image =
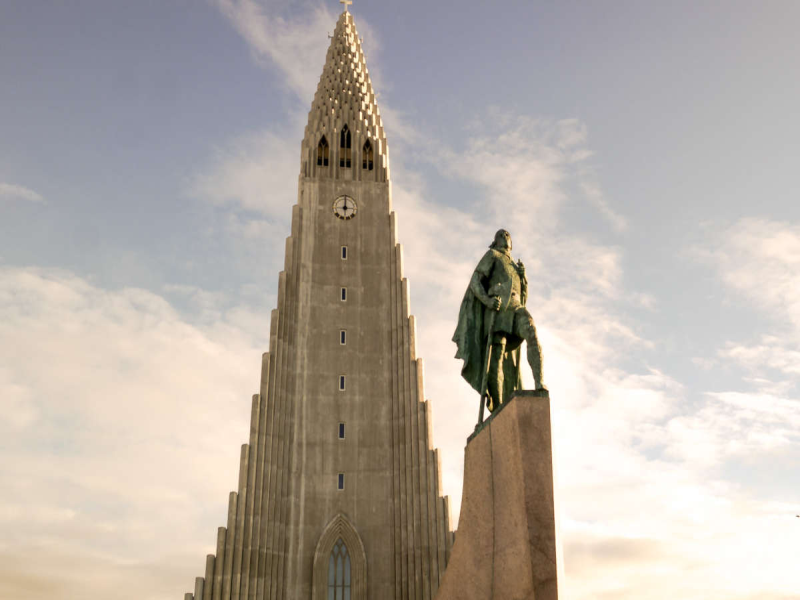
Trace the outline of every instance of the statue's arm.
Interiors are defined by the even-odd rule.
[[[481,303],[488,307],[490,307],[493,303],[492,298],[488,295],[483,287],[481,280],[482,280],[482,274],[476,270],[473,274],[470,282],[469,287],[475,296],[479,299]]]
[[[493,252],[491,250],[486,253],[477,266],[471,278],[469,288],[482,304],[488,308],[496,310],[500,310],[501,302],[500,298],[489,296],[483,286],[482,280],[490,278],[492,270],[494,267],[495,261]]]
[[[519,260],[516,266],[517,270],[520,277],[521,298],[521,302],[522,306],[526,305],[528,294],[528,282],[524,265]]]
[[[528,283],[527,279],[524,274],[521,278],[521,302],[524,307],[527,301],[528,293]]]

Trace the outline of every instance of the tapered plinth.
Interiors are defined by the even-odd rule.
[[[472,436],[466,447],[462,506],[456,538],[449,563],[435,600],[558,600],[550,411],[548,392],[542,391],[518,391],[506,405],[487,420],[482,429]]]

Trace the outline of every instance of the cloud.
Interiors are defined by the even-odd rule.
[[[290,173],[299,173],[299,138],[292,135],[295,131],[278,133],[270,131],[259,132],[234,139],[218,150],[208,164],[189,181],[188,193],[220,206],[231,206],[236,209],[248,211],[277,219],[285,220],[290,211],[286,208],[294,203],[297,193],[296,178],[286,175]]]
[[[2,268],[0,276],[0,409],[6,417],[0,423],[4,447],[0,480],[3,495],[0,505],[0,597],[37,598],[46,592],[49,598],[100,597],[178,597],[203,569],[203,556],[213,548],[213,531],[225,518],[227,492],[236,486],[240,445],[247,430],[251,395],[257,389],[261,350],[267,333],[253,334],[264,322],[250,320],[245,312],[214,309],[214,297],[192,289],[206,309],[219,313],[213,323],[197,325],[187,321],[161,296],[139,289],[104,290],[71,273],[37,269]]]
[[[628,226],[628,220],[618,212],[614,211],[602,192],[595,175],[592,169],[587,168],[580,171],[582,179],[579,185],[585,197],[612,226],[618,232],[622,232],[626,230]]]
[[[328,38],[337,17],[324,5],[318,5],[314,10],[292,19],[286,19],[276,15],[276,8],[253,0],[215,0],[215,4],[249,45],[256,59],[265,66],[276,67],[284,77],[288,89],[306,103],[310,103],[317,85],[326,54]]]
[[[579,409],[562,422],[570,425],[559,432],[562,468],[562,495],[565,518],[565,554],[572,597],[651,598],[675,597],[788,598],[800,588],[800,576],[786,561],[796,537],[798,507],[791,479],[800,459],[800,400],[791,395],[797,384],[797,358],[800,353],[800,282],[796,268],[800,260],[800,226],[761,218],[744,218],[726,227],[706,227],[704,243],[694,248],[694,255],[714,270],[730,300],[745,303],[762,325],[756,337],[722,343],[713,358],[696,357],[691,360],[706,372],[730,368],[742,374],[740,381],[728,378],[719,391],[697,391],[685,398],[679,387],[667,385],[661,398],[652,384],[644,386],[644,394],[656,403],[632,414],[617,411],[629,390],[613,390],[608,381],[600,384],[602,403],[596,412]],[[613,534],[634,540],[646,561],[631,560],[625,569],[597,556]],[[573,429],[583,420],[592,426],[578,429],[582,435],[577,439]],[[592,447],[592,456],[581,454],[580,445]],[[593,438],[594,431],[607,432],[609,439]],[[584,497],[592,499],[591,506],[579,499]]]
[[[38,193],[28,188],[18,185],[0,182],[0,199],[14,200],[14,199],[40,203],[45,202],[44,197]]]
[[[265,67],[278,69],[284,78],[287,88],[298,97],[305,107],[309,105],[317,86],[329,43],[328,37],[333,31],[338,15],[329,9],[327,4],[318,4],[313,8],[290,19],[286,19],[278,14],[288,3],[260,2],[253,0],[212,0],[250,47],[256,60]],[[363,18],[359,18],[357,27],[372,57],[379,53],[379,44],[373,30]],[[381,84],[380,69],[370,71],[373,83]]]
[[[729,340],[720,345],[716,355],[723,363],[735,366],[749,384],[766,393],[778,391],[787,393],[796,387],[800,361],[800,224],[761,218],[742,218],[731,225],[717,228],[718,232],[709,234],[705,243],[694,249],[695,257],[713,269],[730,297],[735,301],[745,303],[760,324],[758,334],[749,339]]]
[[[714,268],[724,284],[751,302],[754,307],[767,312],[774,319],[790,323],[795,330],[800,329],[800,225],[760,218],[744,218],[715,234],[711,235],[708,243],[696,250],[699,257]]]
[[[718,351],[718,356],[726,359],[737,364],[748,372],[752,372],[764,374],[765,369],[774,370],[788,376],[795,377],[800,374],[800,350],[796,336],[784,333],[777,335],[763,334],[758,338],[747,344],[728,342]]]
[[[530,230],[553,231],[557,224],[558,209],[567,198],[561,185],[565,179],[567,166],[585,156],[585,126],[572,119],[553,122],[521,116],[513,117],[507,115],[492,120],[493,126],[491,132],[482,132],[470,138],[463,153],[449,149],[442,152],[444,169],[455,177],[481,185],[489,192],[482,204],[482,213],[492,219],[516,217],[523,220],[515,226]]]
[[[784,451],[800,455],[800,401],[763,394],[752,394],[732,392],[708,393],[708,400],[699,411],[671,420],[668,426],[673,441],[670,451],[697,465],[714,466],[732,458],[754,460],[765,456],[770,457]]]
[[[170,600],[182,597],[187,586],[175,586],[176,572],[185,581],[190,579],[200,567],[187,571],[182,563],[186,563],[188,557],[183,554],[160,555],[157,561],[117,561],[111,556],[76,548],[71,544],[58,543],[55,539],[42,544],[18,544],[12,552],[0,552],[0,597],[18,600],[38,600],[45,597],[61,600],[115,597],[126,600]],[[79,536],[83,531],[75,531]]]
[[[601,190],[592,167],[586,161],[593,155],[587,145],[586,125],[574,118],[556,120],[504,113],[493,109],[481,124],[472,126],[473,133],[463,151],[444,150],[436,161],[452,176],[481,185],[489,192],[482,209],[498,218],[516,210],[516,216],[524,218],[525,228],[535,224],[537,230],[549,233],[558,229],[560,213],[564,204],[575,200],[570,193],[570,187],[574,184],[588,202],[619,232],[627,227],[626,219],[613,210]],[[487,130],[485,123],[492,123],[491,129]]]
[[[223,145],[187,182],[185,190],[186,195],[217,207],[216,223],[219,230],[210,235],[229,241],[236,267],[248,275],[248,286],[254,289],[248,295],[261,306],[265,296],[272,297],[276,291],[271,286],[284,266],[285,239],[291,232],[292,205],[297,202],[297,177],[291,174],[299,173],[299,153],[302,125],[296,119],[293,124],[276,131],[264,131],[236,138]]]

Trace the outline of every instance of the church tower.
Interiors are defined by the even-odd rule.
[[[346,6],[336,25],[302,141],[297,205],[292,208],[291,236],[286,240],[284,270],[279,274],[278,305],[271,315],[269,351],[263,355],[259,394],[253,395],[249,443],[242,445],[238,489],[230,494],[227,526],[218,529],[216,553],[207,557],[205,576],[196,578],[194,593],[187,593],[184,600],[431,600],[436,594],[452,545],[447,497],[442,497],[439,455],[432,447],[430,405],[424,398],[422,361],[416,357],[414,318],[409,315],[408,291],[392,205],[387,141],[354,21]]]

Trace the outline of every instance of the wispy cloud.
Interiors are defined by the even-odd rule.
[[[763,394],[751,394],[734,392],[708,393],[709,399],[701,409],[691,414],[672,419],[668,425],[673,441],[669,452],[680,454],[687,460],[703,466],[715,466],[734,457],[755,459],[759,456],[768,456],[778,451],[789,450],[800,456],[800,401]]]
[[[800,374],[800,346],[796,337],[786,333],[778,335],[763,334],[757,338],[744,343],[740,342],[728,342],[718,350],[718,356],[733,362],[749,374],[761,372],[765,369],[775,370],[789,376],[796,377]]]
[[[482,213],[493,219],[523,218],[516,226],[550,233],[557,228],[558,209],[567,197],[562,186],[568,165],[585,157],[585,126],[573,119],[554,122],[527,117],[506,115],[493,121],[492,132],[479,132],[469,140],[464,151],[447,150],[443,152],[444,166],[454,176],[483,186],[488,192],[482,203]]]
[[[796,385],[800,359],[800,225],[760,218],[744,218],[708,236],[704,245],[695,248],[696,255],[713,269],[730,297],[751,308],[761,324],[758,335],[747,339],[729,340],[720,346],[717,354],[719,358],[736,365],[756,385],[764,391],[777,384],[788,390]],[[777,376],[789,378],[789,382],[766,381]]]
[[[321,4],[311,11],[293,19],[286,19],[277,15],[276,7],[250,0],[214,0],[217,6],[249,45],[256,59],[266,66],[279,69],[289,89],[305,102],[310,104],[324,62],[329,34],[336,20],[336,14]]]
[[[290,130],[278,132],[267,131],[246,135],[231,141],[218,150],[208,165],[195,175],[189,186],[188,193],[220,206],[226,206],[285,221],[290,211],[286,209],[294,203],[297,192],[296,178],[287,175],[300,172],[299,153],[301,134],[297,135],[302,129],[296,127]]]
[[[712,234],[707,244],[697,249],[699,256],[713,267],[726,286],[751,302],[754,307],[768,312],[771,318],[787,321],[800,332],[800,225],[784,222],[755,218],[744,218],[717,233]]]
[[[261,307],[265,298],[274,297],[277,274],[284,266],[285,240],[291,230],[291,208],[297,197],[297,176],[292,174],[300,173],[299,151],[302,127],[295,123],[295,128],[287,127],[277,131],[265,131],[239,137],[219,148],[207,164],[188,181],[185,192],[189,196],[218,207],[214,236],[220,236],[229,241],[238,267],[253,276],[246,285],[254,289],[242,295]]]
[[[613,209],[602,191],[600,186],[597,182],[594,170],[590,168],[580,169],[581,179],[579,184],[584,196],[613,227],[618,232],[622,232],[626,230],[628,226],[628,220],[618,212]]]
[[[252,0],[212,0],[250,47],[255,58],[265,67],[279,69],[288,87],[306,106],[310,103],[319,80],[329,43],[328,35],[332,34],[338,14],[330,9],[329,4],[317,3],[314,8],[290,19],[280,16],[280,3]],[[378,41],[370,25],[362,17],[358,22],[358,30],[373,56],[379,51]],[[381,80],[379,69],[370,72],[373,82],[379,84]]]
[[[0,183],[0,199],[13,200],[20,200],[40,203],[45,201],[44,197],[40,194],[30,189],[23,186],[1,182]]]

